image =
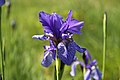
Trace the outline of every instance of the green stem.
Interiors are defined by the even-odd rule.
[[[102,72],[103,76],[102,74],[102,79],[104,80],[105,72],[105,68],[106,56],[106,48],[107,42],[106,44],[107,35],[106,37],[107,33],[107,13],[104,13],[103,26],[103,66],[102,70],[103,68]]]
[[[2,43],[2,33],[1,22],[1,18],[2,8],[0,6],[0,42],[1,52],[1,56],[2,66],[1,64],[2,68],[2,76],[3,80],[5,80],[5,73],[4,69],[5,63],[5,51],[4,40]]]
[[[60,62],[60,69],[59,76],[59,80],[63,79],[62,78],[63,72],[64,72],[64,68],[65,64],[61,61]]]
[[[57,55],[56,60],[55,73],[54,75],[55,77],[54,76],[55,80],[61,80],[62,78],[63,73],[64,71],[64,67],[65,65],[58,57]]]
[[[59,80],[59,71],[60,61],[58,57],[56,59],[56,72],[57,80]]]
[[[64,73],[64,68],[65,64],[58,58],[56,58],[56,65],[55,70],[56,68],[55,73],[55,80],[61,80],[62,79],[63,71]]]

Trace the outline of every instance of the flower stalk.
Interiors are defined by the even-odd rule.
[[[1,18],[2,8],[0,6],[0,41],[1,53],[1,60],[2,66],[1,64],[2,68],[2,76],[3,80],[5,80],[4,71],[4,61],[5,63],[4,52],[5,52],[4,45],[2,41],[2,37],[1,26]]]
[[[57,55],[56,59],[56,63],[55,72],[55,78],[54,76],[55,79],[53,80],[61,80],[62,79],[62,75],[64,71],[64,64],[58,57]]]
[[[103,21],[103,65],[102,72],[103,76],[102,74],[102,79],[104,80],[104,79],[105,73],[104,75],[105,71],[105,67],[106,57],[106,49],[107,41],[106,43],[107,35],[107,13],[105,11]]]
[[[58,57],[56,59],[56,73],[57,79],[55,80],[60,80],[59,77],[59,71],[60,61]]]

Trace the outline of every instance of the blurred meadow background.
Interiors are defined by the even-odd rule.
[[[41,59],[42,61],[44,51],[43,46],[45,45],[49,45],[47,41],[40,41],[32,39],[33,34],[43,34],[43,29],[41,23],[39,22],[39,18],[38,14],[40,11],[44,11],[48,13],[56,12],[56,13],[61,15],[64,19],[66,18],[69,11],[70,10],[74,11],[73,12],[73,18],[80,20],[85,22],[84,26],[81,31],[83,33],[80,35],[74,35],[74,38],[76,42],[77,43],[83,47],[86,47],[89,51],[93,58],[93,59],[97,59],[99,68],[102,72],[102,66],[103,44],[103,15],[106,10],[107,14],[107,49],[106,57],[105,80],[120,80],[120,0],[11,0],[11,9],[10,14],[8,19],[7,14],[7,8],[5,4],[2,8],[2,37],[4,41],[5,45],[5,79],[8,80],[53,80],[54,78],[54,66],[55,62],[53,62],[51,66],[47,68],[44,68],[41,64]],[[62,80],[72,80],[72,76],[71,78],[69,71],[70,73],[71,67],[69,66],[65,66],[65,70],[63,75]],[[77,68],[77,73],[75,77],[74,76],[74,80],[81,80],[82,75],[79,66]],[[78,52],[76,55],[80,58],[81,56]],[[2,64],[1,61],[1,54],[0,57],[0,64]],[[0,66],[0,73],[2,71]]]

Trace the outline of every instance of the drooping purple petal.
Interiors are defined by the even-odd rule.
[[[48,51],[50,50],[46,51],[44,54],[44,57],[41,63],[44,67],[48,67],[54,60],[52,56],[52,51]]]
[[[89,80],[89,79],[94,78],[96,80],[101,80],[102,74],[99,70],[97,66],[97,64],[96,60],[93,60],[91,63],[86,66],[88,72],[89,69],[90,72],[88,76],[86,71],[86,76],[83,78],[87,78],[84,80]],[[89,77],[90,78],[88,78],[88,77]]]
[[[92,77],[96,80],[101,80],[102,74],[99,70],[98,67],[94,66],[92,69],[92,74],[91,72]]]
[[[84,76],[84,80],[91,80],[91,70],[87,69],[87,70]]]
[[[41,40],[48,40],[49,38],[44,35],[35,35],[31,37],[34,39]]]
[[[78,52],[83,53],[87,50],[86,49],[81,47],[82,46],[77,45],[74,41],[75,48]]]
[[[76,67],[78,64],[83,67],[84,67],[84,63],[79,61],[76,61],[72,63],[71,71],[70,74],[71,76],[75,76],[76,72]]]
[[[51,51],[52,52],[52,56],[55,61],[56,55],[56,48],[49,46],[44,46],[45,51]]]
[[[69,43],[65,45],[65,44],[62,43],[64,42],[60,42],[58,45],[58,56],[62,61],[64,63],[68,65],[69,65],[73,62],[76,51],[74,47],[74,43],[73,42],[69,42]]]
[[[85,52],[86,57],[89,59],[90,59],[91,62],[92,60],[92,58],[87,49]],[[94,60],[93,62],[95,62]]]
[[[0,0],[0,8],[4,3],[5,5],[5,0]]]
[[[85,62],[86,66],[88,63],[90,59],[91,63],[96,61],[97,60],[92,61],[92,58],[87,49],[83,54],[83,58]]]
[[[102,74],[98,68],[99,67],[96,67],[96,71],[98,75],[99,79],[100,80],[102,78]]]
[[[60,42],[58,45],[58,57],[63,61],[66,63],[68,62],[66,62],[67,56],[67,49],[65,45],[64,46],[63,42]]]
[[[72,41],[68,43],[67,48],[68,54],[68,58],[69,64],[67,65],[70,65],[73,61],[76,51],[75,47],[74,46],[74,42]]]

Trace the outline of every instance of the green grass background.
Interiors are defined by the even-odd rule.
[[[106,10],[107,14],[107,46],[106,61],[105,76],[105,80],[119,80],[120,78],[120,25],[120,1],[118,0],[11,0],[12,3],[11,10],[10,18],[8,20],[6,17],[6,8],[5,4],[2,8],[2,36],[5,42],[6,55],[5,60],[6,64],[5,65],[5,76],[6,80],[53,80],[54,76],[54,68],[55,62],[48,68],[43,68],[45,67],[41,66],[41,61],[43,57],[43,53],[44,51],[43,46],[45,45],[49,45],[47,41],[41,41],[35,40],[31,38],[34,34],[43,34],[43,29],[41,23],[39,22],[39,18],[38,14],[40,11],[44,11],[48,13],[56,12],[64,17],[64,20],[67,16],[67,14],[71,9],[73,12],[73,18],[80,20],[85,22],[85,24],[81,31],[83,33],[80,35],[74,35],[74,40],[80,45],[87,48],[94,59],[97,59],[99,68],[102,72],[102,65],[103,35],[103,27],[102,29],[103,21],[103,15]],[[65,66],[65,69],[62,80],[72,80],[73,76],[72,78],[69,73],[71,68],[70,66]],[[75,77],[74,76],[74,80],[82,80],[82,74],[80,69],[78,65],[77,69],[77,73]],[[11,24],[12,19],[16,21],[16,27],[13,31]],[[76,55],[80,58],[81,58],[81,56],[78,52]],[[0,54],[0,58],[1,60],[1,56]],[[1,65],[1,61],[0,59],[0,63]],[[0,71],[1,73],[1,69],[0,67]]]

